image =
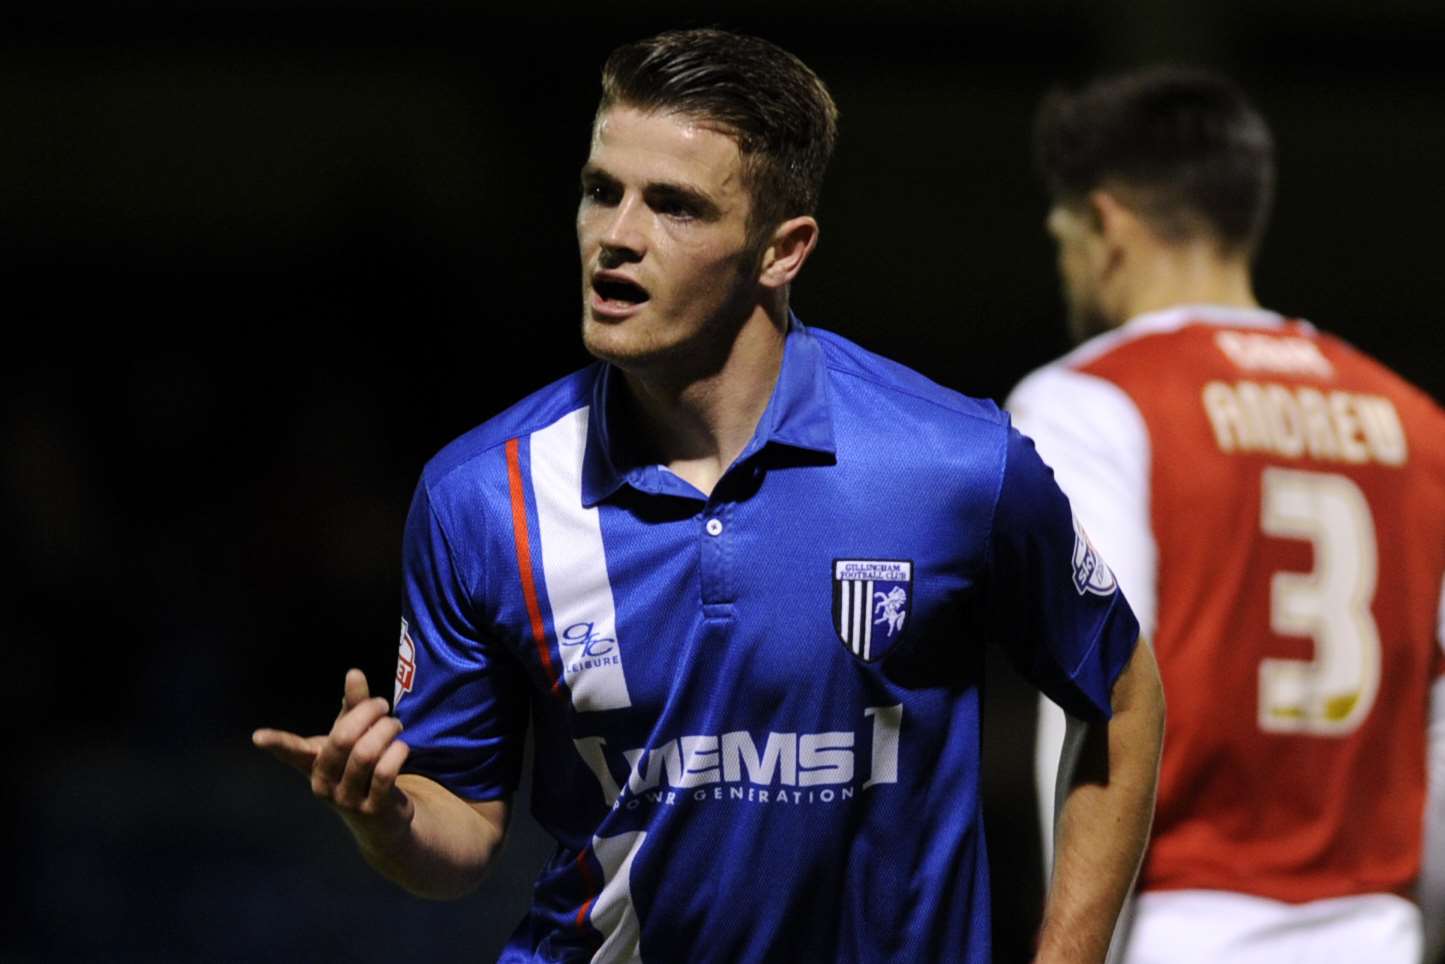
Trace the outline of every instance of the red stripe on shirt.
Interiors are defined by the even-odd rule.
[[[585,848],[578,854],[577,863],[584,881],[584,887],[586,891],[590,892],[599,890],[590,866],[586,861],[587,851]],[[587,925],[587,918],[597,899],[596,894],[585,902],[580,909],[576,918],[576,925],[579,930],[585,929]]]
[[[559,682],[547,642],[533,570],[524,491],[519,458],[519,439],[513,438],[508,441],[505,448],[516,554],[525,602],[530,619],[532,635],[537,647],[538,655],[547,676],[555,690]]]

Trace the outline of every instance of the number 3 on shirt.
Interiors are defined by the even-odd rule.
[[[1370,711],[1377,694],[1381,661],[1379,632],[1370,612],[1377,582],[1377,550],[1374,522],[1367,500],[1358,485],[1344,475],[1269,468],[1262,475],[1261,527],[1268,536],[1309,541],[1315,550],[1313,572],[1275,572],[1270,586],[1270,623],[1275,634],[1310,637],[1316,646],[1313,660],[1266,658],[1259,665],[1259,726],[1266,732],[1343,737],[1358,728]]]

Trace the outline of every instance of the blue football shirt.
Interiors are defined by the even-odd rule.
[[[964,397],[834,335],[792,320],[776,389],[751,441],[708,497],[663,467],[630,459],[626,420],[612,416],[621,375],[600,362],[542,390],[449,445],[425,467],[405,530],[402,642],[394,702],[413,750],[408,765],[470,800],[501,798],[517,786],[526,722],[535,724],[533,814],[559,845],[537,880],[532,907],[503,954],[502,961],[989,961],[989,899],[979,791],[980,689],[985,642],[994,640],[1039,688],[1080,718],[1107,718],[1111,686],[1134,648],[1139,626],[1032,445],[994,404]]]

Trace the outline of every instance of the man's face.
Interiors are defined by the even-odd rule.
[[[588,352],[628,370],[642,370],[690,352],[705,351],[746,316],[755,295],[756,256],[747,232],[750,197],[742,181],[742,159],[736,140],[696,119],[674,114],[644,112],[617,104],[600,114],[595,124],[589,158],[583,170],[577,229],[582,268],[583,338]]]
[[[1067,321],[1071,337],[1078,343],[1113,327],[1104,307],[1103,287],[1107,256],[1103,237],[1083,206],[1057,203],[1051,210],[1046,221],[1046,229],[1057,244],[1058,266],[1067,313]]]

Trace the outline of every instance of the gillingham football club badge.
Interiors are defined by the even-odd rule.
[[[833,628],[843,644],[857,657],[866,662],[874,662],[881,658],[905,629],[911,608],[913,591],[912,561],[841,559],[833,561]]]

